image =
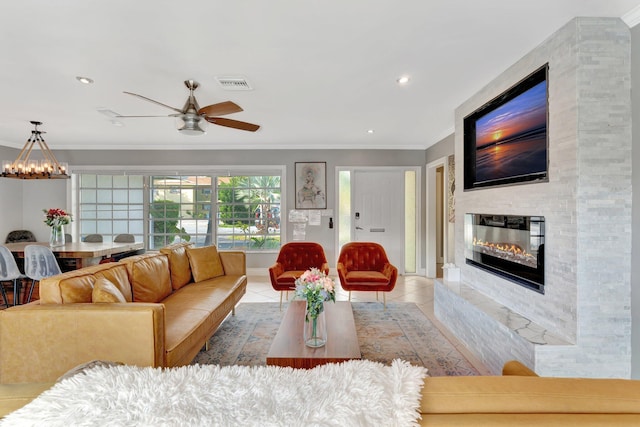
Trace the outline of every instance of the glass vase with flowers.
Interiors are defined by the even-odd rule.
[[[324,306],[325,301],[331,301],[335,302],[335,282],[322,271],[317,268],[311,268],[303,273],[295,282],[296,287],[295,290],[296,297],[306,300],[305,320],[303,334],[305,344],[310,347],[320,347],[324,346],[327,340],[327,333]]]
[[[43,209],[45,216],[44,222],[51,228],[49,242],[51,247],[63,246],[65,243],[64,230],[63,226],[69,224],[72,220],[72,215],[59,208],[52,208],[50,209]]]

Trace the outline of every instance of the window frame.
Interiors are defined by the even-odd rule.
[[[79,236],[81,220],[79,214],[80,188],[80,176],[84,174],[105,175],[142,175],[144,180],[143,205],[143,242],[148,250],[151,235],[149,228],[151,199],[150,183],[151,177],[156,175],[169,176],[209,176],[212,180],[211,193],[217,195],[217,190],[215,186],[218,177],[227,176],[280,176],[280,245],[276,248],[258,249],[252,248],[244,251],[248,253],[277,253],[279,248],[286,239],[287,234],[286,225],[286,214],[281,207],[286,206],[287,187],[286,164],[285,165],[241,166],[207,167],[200,168],[192,166],[172,166],[170,171],[156,167],[142,166],[106,166],[96,167],[92,166],[74,167],[71,182],[71,203],[75,221],[71,223],[74,236]],[[218,230],[217,221],[213,221],[211,242],[217,242]],[[216,201],[211,200],[211,211],[217,213]]]

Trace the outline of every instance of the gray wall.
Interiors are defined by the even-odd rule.
[[[455,147],[455,134],[451,134],[435,144],[428,148],[426,152],[426,164],[432,163],[431,162],[450,155],[454,155]]]
[[[340,166],[419,166],[424,178],[425,150],[131,150],[124,151],[102,150],[56,150],[55,155],[69,164],[71,169],[84,166],[108,167],[156,167],[169,173],[174,173],[171,166],[191,166],[197,172],[199,166],[210,168],[229,166],[256,166],[285,165],[287,176],[287,206],[282,207],[283,213],[295,208],[295,177],[294,170],[296,162],[327,162],[327,208],[335,211],[335,167]],[[337,257],[335,250],[335,229],[328,229],[329,217],[322,217],[321,227],[307,227],[307,239],[321,243],[325,249],[330,265],[333,266]],[[68,189],[60,191],[60,181],[52,192],[51,184],[36,180],[29,190],[29,197],[38,200],[45,200],[47,204],[56,203],[50,199],[52,194],[58,197],[57,207],[70,207]],[[277,254],[273,253],[263,254],[252,253],[247,256],[248,267],[265,267],[274,262]],[[29,218],[23,221],[23,226],[33,228],[38,226],[39,217],[31,217],[41,213],[41,209],[31,204],[22,213]],[[286,239],[292,241],[292,227],[288,227]],[[421,253],[424,254],[425,243],[423,236],[420,240]],[[424,259],[418,262],[418,268],[424,268]],[[0,186],[1,193],[6,185],[4,181]],[[422,196],[424,200],[424,185],[421,185]],[[424,230],[424,217],[423,215],[421,229]],[[16,211],[10,214],[15,218]],[[7,158],[16,157],[14,153]],[[33,184],[25,181],[24,185]],[[40,188],[43,194],[38,195]]]

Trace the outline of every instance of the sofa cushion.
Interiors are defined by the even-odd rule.
[[[346,282],[356,282],[358,283],[363,282],[367,283],[372,282],[377,283],[381,283],[385,284],[389,282],[389,279],[383,274],[377,271],[349,271],[346,276]]]
[[[116,285],[107,279],[103,277],[99,277],[95,281],[92,293],[92,301],[95,303],[125,303],[127,302],[125,298],[120,291]]]
[[[94,274],[97,279],[104,278],[113,284],[120,292],[126,302],[132,302],[133,300],[131,285],[129,281],[127,270],[125,265],[113,263],[111,268],[108,268],[98,271]]]
[[[159,302],[172,293],[168,257],[160,253],[148,253],[126,258],[119,262],[126,264],[127,270],[132,289],[134,302]]]
[[[42,279],[39,285],[39,295],[41,304],[90,303],[95,278],[92,273],[85,270],[76,270]]]
[[[224,271],[215,245],[210,246],[195,248],[187,248],[186,250],[194,280],[194,282],[199,282],[224,275]]]
[[[295,287],[295,282],[306,270],[290,270],[284,272],[277,277],[276,280],[279,285],[290,285],[292,289]]]
[[[189,364],[198,353],[206,340],[210,338],[244,294],[246,290],[246,277],[224,275],[219,277],[187,286],[173,293],[163,303],[165,310],[165,366],[178,366]]]
[[[105,263],[67,272],[57,275],[42,279],[40,283],[39,295],[41,304],[53,304],[86,303],[92,302],[92,294],[94,283],[97,277],[105,277],[113,283],[117,285],[124,296],[131,295],[129,281],[127,277],[126,270],[121,264],[115,263]]]
[[[181,242],[161,248],[160,252],[168,256],[171,279],[171,283],[174,290],[179,289],[192,281],[192,276],[189,259],[186,251],[187,247],[191,247],[193,244],[186,242]]]

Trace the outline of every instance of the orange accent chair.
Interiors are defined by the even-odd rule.
[[[301,276],[306,270],[315,267],[327,274],[329,273],[329,268],[323,248],[320,244],[312,242],[289,242],[282,246],[275,264],[269,268],[269,274],[272,286],[276,291],[280,291],[280,308],[282,308],[282,296],[284,291],[287,291],[287,300],[288,298],[288,291],[295,289],[295,280]]]
[[[337,263],[337,269],[340,282],[343,289],[349,292],[349,300],[351,300],[351,291],[376,291],[376,298],[377,300],[379,291],[383,292],[384,306],[386,310],[386,292],[392,291],[396,283],[398,272],[397,268],[390,263],[383,247],[377,243],[371,242],[352,242],[344,245],[341,249]]]

